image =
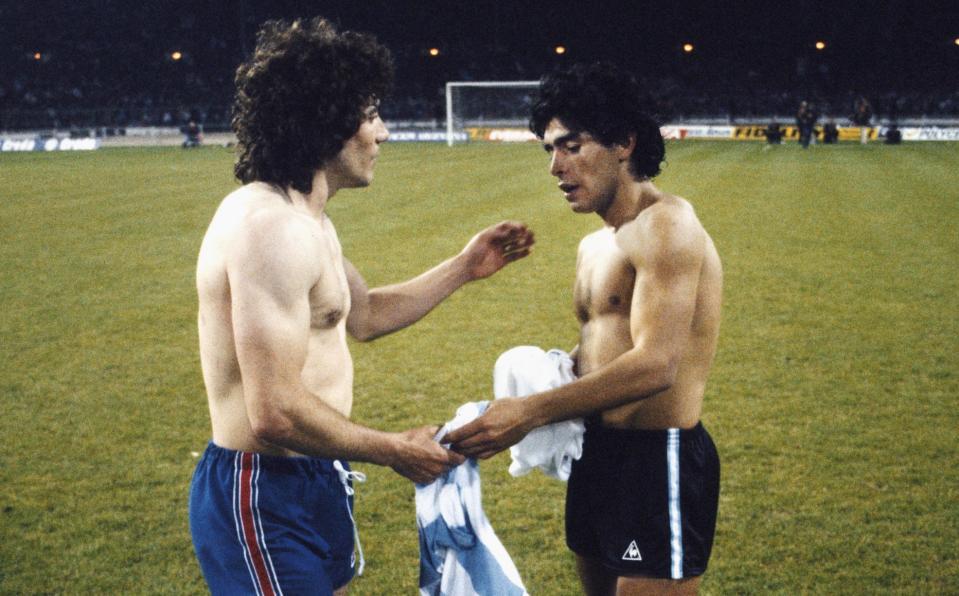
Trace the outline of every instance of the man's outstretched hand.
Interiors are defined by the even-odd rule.
[[[515,398],[504,398],[493,401],[484,414],[473,421],[447,434],[443,439],[444,443],[449,442],[452,450],[468,457],[486,459],[522,440],[532,429],[524,408],[524,400]]]
[[[527,228],[525,224],[513,221],[503,221],[480,232],[471,239],[460,254],[466,259],[466,264],[471,280],[480,279],[488,277],[501,269],[509,263],[525,257],[530,254],[532,247],[535,242],[533,232]]]

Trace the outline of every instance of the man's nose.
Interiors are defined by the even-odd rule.
[[[550,168],[550,174],[557,177],[561,175],[564,169],[563,163],[559,153],[554,151],[551,155]]]
[[[389,137],[389,132],[385,124],[382,119],[378,119],[379,129],[377,130],[376,141],[378,144],[387,141]]]

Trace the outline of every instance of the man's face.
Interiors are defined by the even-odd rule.
[[[327,168],[328,175],[334,178],[337,186],[343,188],[368,186],[372,181],[374,168],[380,144],[388,139],[389,134],[380,116],[376,105],[370,105],[363,111],[363,118],[359,128],[353,136],[347,140],[339,153],[329,164]]]
[[[616,145],[606,147],[587,132],[573,132],[555,117],[546,128],[543,138],[544,149],[550,154],[550,173],[558,179],[558,185],[573,210],[578,213],[605,212],[615,197],[624,167],[622,159],[623,147]]]

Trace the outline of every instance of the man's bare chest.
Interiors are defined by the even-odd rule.
[[[343,262],[342,250],[335,234],[324,233],[317,236],[313,250],[317,265],[318,275],[309,292],[309,299],[311,327],[315,329],[326,329],[334,327],[347,316],[351,305],[349,287]]]
[[[615,314],[628,317],[635,283],[635,270],[624,254],[618,249],[611,236],[607,238],[602,237],[583,242],[580,247],[574,290],[574,304],[578,318],[583,323],[602,315]]]

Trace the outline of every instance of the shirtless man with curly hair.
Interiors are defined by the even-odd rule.
[[[371,290],[343,253],[326,206],[339,189],[369,186],[381,144],[389,137],[377,107],[392,85],[393,67],[390,52],[369,35],[337,31],[328,21],[318,18],[307,21],[272,21],[260,30],[254,54],[237,69],[233,126],[239,141],[235,174],[244,185],[224,198],[207,230],[197,261],[200,354],[212,425],[212,438],[193,475],[190,499],[190,523],[194,546],[206,581],[214,594],[345,593],[354,572],[354,536],[350,460],[389,466],[414,482],[427,483],[463,459],[431,440],[437,428],[426,426],[400,433],[375,430],[351,422],[353,366],[345,335],[365,342],[413,324],[466,282],[487,277],[529,253],[534,238],[524,225],[506,221],[481,231],[456,255],[409,281]]]

